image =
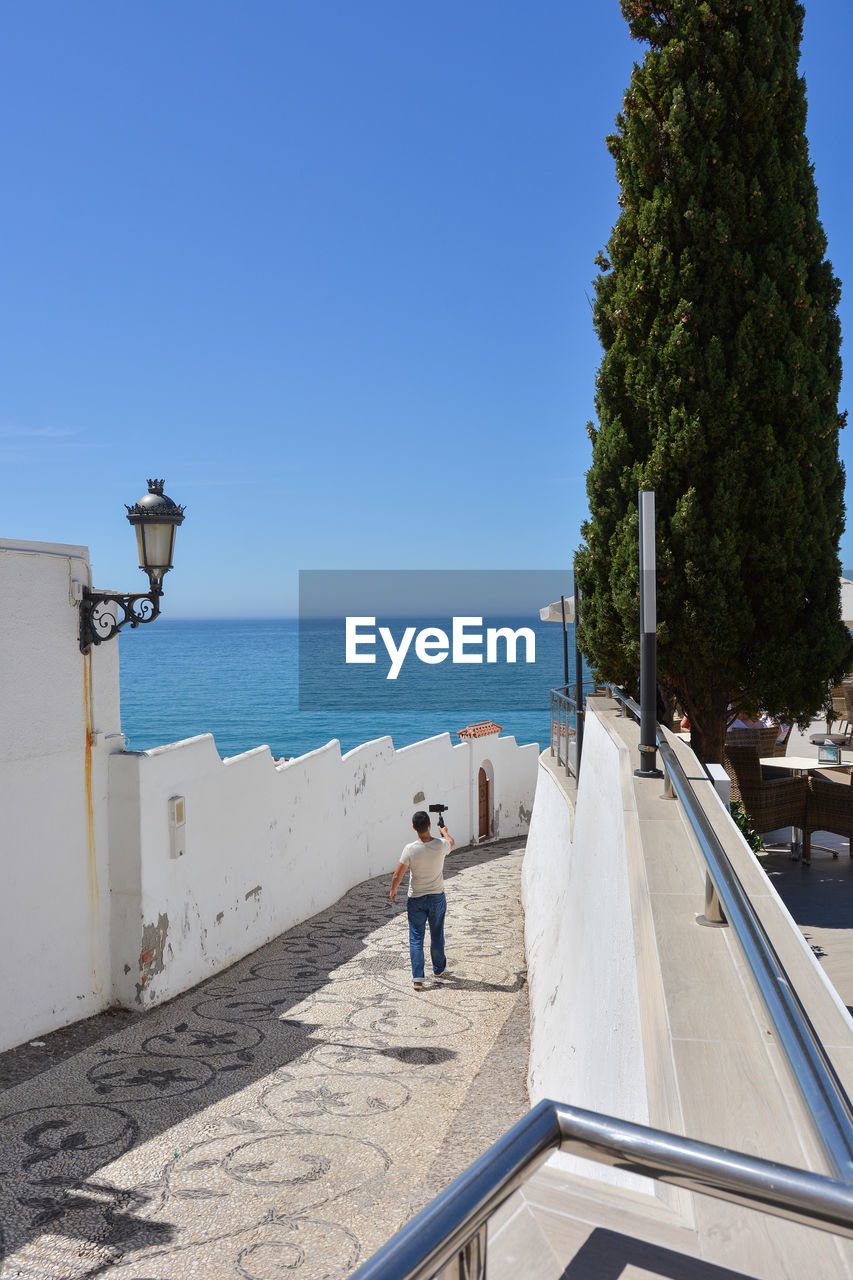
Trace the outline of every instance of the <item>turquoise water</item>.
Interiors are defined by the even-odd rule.
[[[445,731],[452,734],[474,720],[493,719],[520,742],[548,744],[550,687],[563,683],[562,628],[557,624],[533,624],[536,634],[536,668],[501,664],[490,669],[471,667],[461,685],[458,672],[443,685],[439,667],[424,669],[429,678],[427,705],[421,711],[400,709],[306,711],[299,708],[298,659],[298,625],[296,620],[160,620],[119,636],[122,726],[130,750],[142,750],[210,731],[222,756],[231,756],[265,743],[275,756],[298,756],[337,737],[344,752],[372,738],[390,734],[397,748]],[[339,681],[347,674],[329,665],[328,681]],[[450,705],[442,706],[443,694],[452,686]],[[323,679],[323,669],[312,669],[312,679]],[[569,628],[570,661],[573,665],[572,632]]]

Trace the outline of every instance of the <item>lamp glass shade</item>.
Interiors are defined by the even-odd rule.
[[[173,522],[159,522],[152,520],[140,520],[136,525],[136,530],[139,558],[139,567],[147,572],[150,577],[158,579],[172,567],[175,536],[177,525]]]

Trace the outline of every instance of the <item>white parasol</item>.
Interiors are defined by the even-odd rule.
[[[563,623],[564,682],[567,687],[569,682],[568,665],[568,653],[567,624],[575,622],[575,597],[562,597],[562,598],[540,609],[540,620],[544,622],[554,621]]]
[[[562,600],[558,600],[540,609],[539,613],[541,621],[545,622],[550,621],[563,622]],[[567,624],[575,622],[575,603],[574,596],[565,597],[565,620]],[[850,583],[851,589],[853,591],[853,583]]]

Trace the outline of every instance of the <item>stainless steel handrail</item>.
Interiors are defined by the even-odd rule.
[[[610,1166],[848,1237],[853,1239],[853,1187],[838,1180],[564,1104],[543,1100],[355,1273],[350,1280],[430,1280],[476,1236],[491,1215],[555,1148]],[[484,1275],[483,1264],[476,1271]]]
[[[708,871],[726,915],[750,967],[821,1144],[836,1175],[848,1181],[853,1175],[853,1106],[788,975],[703,808],[677,756],[658,728],[657,739],[661,762],[675,792],[681,802],[706,861]],[[611,692],[637,717],[641,711],[635,701],[614,686]]]

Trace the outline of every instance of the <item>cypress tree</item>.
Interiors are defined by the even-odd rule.
[[[615,160],[621,210],[605,251],[596,258],[594,321],[604,352],[596,383],[597,429],[588,424],[594,458],[586,481],[590,507],[577,564],[584,605],[578,641],[599,674],[621,683],[635,678],[638,667],[638,488],[657,492],[658,680],[680,698],[691,719],[694,747],[702,760],[721,760],[728,706],[803,720],[822,704],[827,682],[853,660],[849,636],[840,621],[838,542],[844,526],[844,473],[838,455],[840,363],[839,284],[828,261],[806,137],[806,86],[797,72],[804,9],[791,0],[620,0],[633,37],[650,45],[634,72],[608,147]]]

